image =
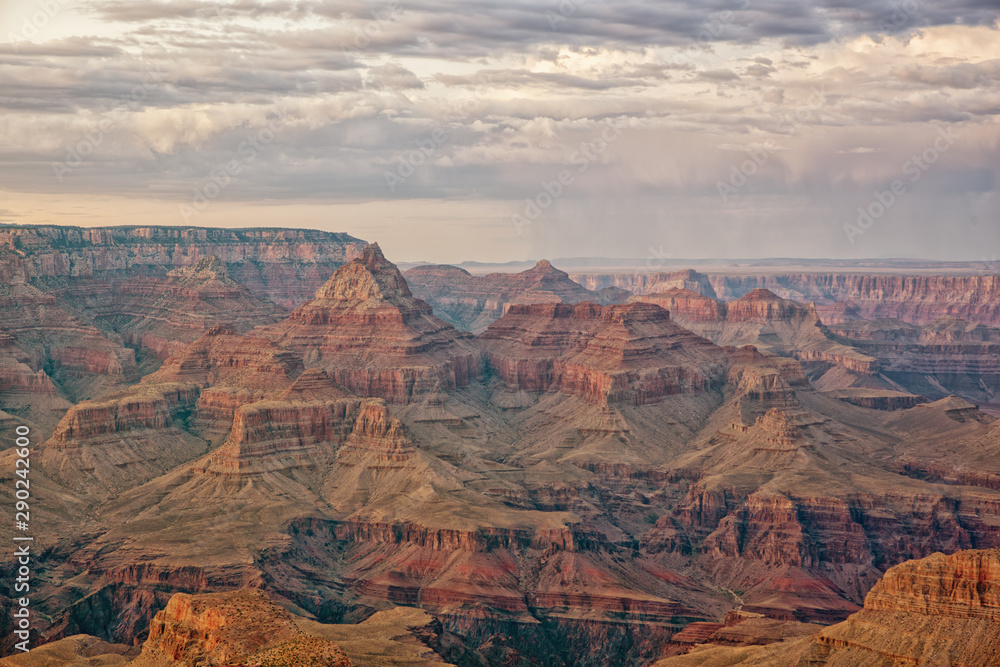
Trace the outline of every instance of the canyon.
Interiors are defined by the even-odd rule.
[[[378,664],[392,653],[415,664],[604,666],[705,659],[755,659],[792,646],[817,664],[845,664],[893,623],[909,623],[936,642],[935,622],[971,638],[991,621],[1000,534],[1000,424],[988,411],[997,383],[997,329],[927,308],[827,322],[823,309],[771,284],[740,291],[694,270],[663,274],[633,295],[576,284],[546,262],[502,279],[433,265],[401,272],[378,248],[341,235],[283,230],[124,229],[4,231],[0,265],[13,278],[0,305],[0,425],[30,424],[33,433],[32,482],[39,560],[33,600],[36,652],[107,664]],[[910,638],[873,646],[879,654],[917,659],[931,649]],[[15,452],[0,451],[0,484],[13,485]],[[29,656],[7,656],[0,664],[31,665]]]

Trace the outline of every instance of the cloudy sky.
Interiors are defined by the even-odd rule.
[[[274,225],[345,231],[380,244],[396,260],[502,260],[560,256],[675,257],[914,257],[995,261],[1000,253],[1000,15],[997,0],[723,0],[697,1],[567,0],[0,0],[0,222],[77,224]]]

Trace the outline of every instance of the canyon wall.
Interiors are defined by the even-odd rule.
[[[890,275],[839,273],[763,273],[747,274],[714,272],[707,275],[701,273],[681,286],[675,274],[638,273],[634,274],[572,274],[571,278],[591,290],[612,287],[624,288],[637,295],[663,291],[664,286],[684,287],[705,295],[727,300],[737,299],[756,289],[766,289],[783,298],[807,303],[815,301],[822,321],[827,324],[853,319],[894,318],[913,323],[922,324],[946,315],[988,325],[1000,325],[1000,275]]]
[[[163,276],[171,269],[192,266],[205,257],[216,256],[228,266],[234,278],[246,286],[255,294],[289,310],[309,299],[338,266],[358,255],[365,243],[346,234],[307,230],[263,228],[255,229],[221,229],[162,227],[122,227],[84,228],[45,226],[0,226],[0,273],[18,274],[26,281],[59,283],[59,279],[73,278],[91,291],[108,288],[108,284],[140,275]]]

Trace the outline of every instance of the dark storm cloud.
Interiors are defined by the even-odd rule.
[[[722,0],[649,3],[641,0],[598,2],[594,0],[554,0],[540,3],[526,0],[469,0],[460,4],[447,0],[381,0],[367,3],[354,0],[289,0],[278,2],[242,0],[229,4],[204,0],[180,0],[176,2],[99,2],[93,10],[105,20],[137,23],[189,19],[274,17],[295,20],[313,16],[339,21],[376,22],[385,34],[370,34],[373,46],[400,55],[429,55],[453,57],[472,57],[495,53],[499,49],[557,41],[572,44],[612,43],[621,46],[664,46],[722,42],[752,43],[765,38],[780,38],[791,44],[810,44],[867,33],[890,33],[937,25],[993,25],[1000,14],[994,0],[948,0],[932,3],[915,0],[826,0],[809,4],[770,0]]]

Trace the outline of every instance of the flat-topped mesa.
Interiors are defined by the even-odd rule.
[[[698,272],[690,269],[676,271],[656,273],[648,277],[641,289],[633,289],[633,293],[652,294],[660,293],[673,289],[680,289],[692,291],[712,298],[716,298],[716,293],[707,275]]]
[[[671,288],[661,291],[630,297],[629,302],[654,303],[670,311],[673,318],[680,323],[718,323],[725,322],[730,323],[804,320],[808,318],[817,319],[815,307],[780,298],[769,290],[761,288],[755,289],[739,299],[725,302],[686,288]]]
[[[348,235],[312,230],[254,228],[250,229],[220,229],[165,227],[136,227],[78,228],[59,226],[0,226],[0,247],[20,247],[22,254],[0,261],[0,278],[5,272],[5,264],[29,281],[51,276],[72,278],[65,296],[78,293],[92,304],[110,300],[112,289],[143,275],[161,280],[169,270],[195,265],[202,259],[214,255],[228,266],[230,275],[259,297],[289,310],[308,300],[336,268],[359,254],[365,243]]]
[[[493,372],[513,389],[544,392],[552,389],[585,397],[592,402],[621,401],[642,404],[656,402],[668,395],[706,392],[723,378],[726,364],[725,355],[720,348],[671,322],[668,312],[656,305],[638,303],[608,306],[580,302],[574,305],[562,304],[513,305],[503,317],[488,328],[479,340]]]
[[[679,323],[688,322],[719,322],[725,319],[725,303],[713,298],[686,288],[670,288],[665,291],[630,297],[627,301],[650,303],[660,306],[670,312],[672,318]]]
[[[339,268],[317,292],[315,299],[299,307],[285,320],[274,325],[258,327],[254,333],[303,355],[307,366],[325,370],[332,380],[360,396],[379,397],[394,403],[406,403],[438,386],[446,390],[463,386],[482,373],[481,355],[471,342],[471,335],[461,333],[433,315],[429,305],[413,296],[398,269],[384,257],[376,243],[366,247],[359,257]]]
[[[627,295],[624,291],[612,289],[600,292],[590,291],[572,280],[567,273],[556,268],[546,260],[541,260],[533,268],[517,273],[494,273],[483,276],[476,276],[456,267],[437,265],[415,267],[406,272],[405,276],[416,294],[430,303],[437,314],[460,329],[479,333],[502,315],[513,303],[574,303],[589,301],[605,304],[622,302]]]
[[[811,315],[815,318],[815,309],[796,302],[780,298],[769,290],[758,287],[737,300],[726,302],[726,320],[732,322],[786,320],[805,319]]]
[[[190,412],[198,395],[198,387],[192,384],[163,383],[154,385],[137,385],[127,390],[96,400],[82,402],[72,407],[57,425],[54,434],[41,448],[39,460],[46,473],[70,487],[89,492],[121,491],[141,484],[205,452],[206,443],[177,426],[184,416]]]
[[[317,456],[320,443],[340,444],[350,433],[361,402],[357,399],[342,400],[313,400],[303,401],[265,400],[238,407],[235,411],[231,432],[224,444],[214,451],[199,471],[214,475],[237,476],[249,476],[318,464]]]

